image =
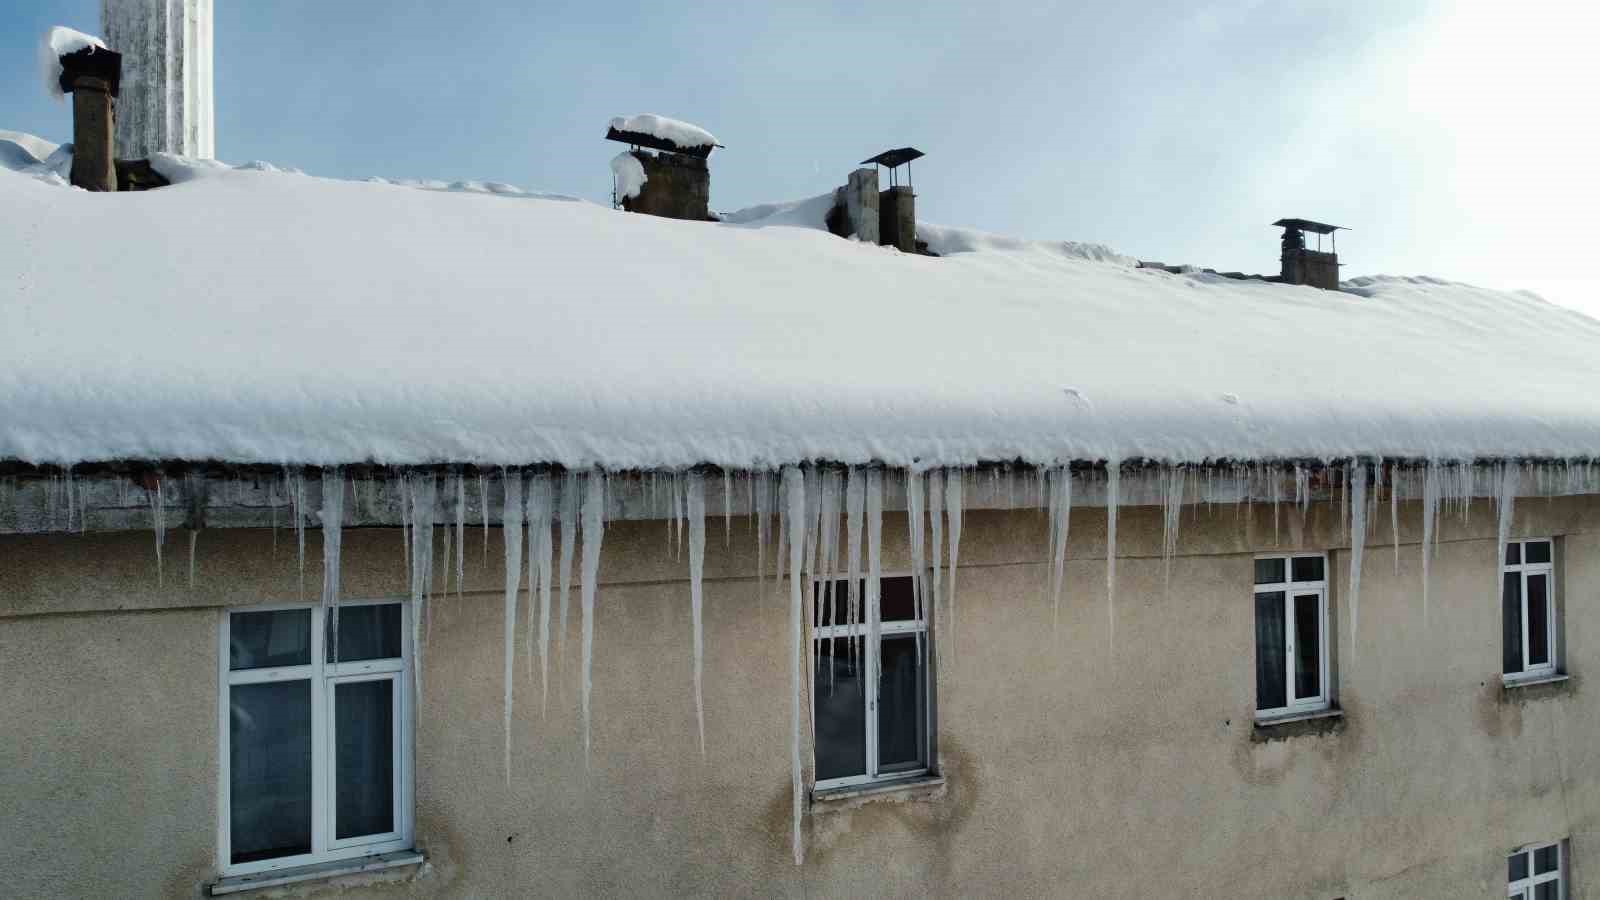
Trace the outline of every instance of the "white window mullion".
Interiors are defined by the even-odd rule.
[[[874,607],[869,614],[869,636],[865,642],[866,656],[863,672],[867,711],[865,723],[866,749],[866,774],[869,779],[878,777],[878,741],[877,712],[880,691],[879,654],[880,637],[877,611]]]
[[[1296,632],[1294,590],[1285,584],[1284,598],[1285,608],[1284,620],[1285,626],[1285,664],[1284,669],[1286,702],[1290,708],[1296,706],[1299,701],[1296,695],[1295,670],[1296,662],[1296,647],[1295,640]]]

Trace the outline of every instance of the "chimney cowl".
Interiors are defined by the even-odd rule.
[[[122,55],[116,51],[90,46],[60,56],[61,74],[58,82],[63,92],[72,93],[78,88],[80,78],[98,79],[105,85],[104,90],[113,97],[119,96],[122,65]]]

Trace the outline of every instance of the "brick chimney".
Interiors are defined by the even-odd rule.
[[[1280,282],[1332,290],[1339,288],[1339,265],[1336,253],[1335,232],[1343,227],[1295,218],[1285,218],[1274,222],[1274,227],[1283,227]],[[1316,250],[1306,249],[1304,235],[1306,231],[1318,234]],[[1330,236],[1331,245],[1329,252],[1322,252],[1321,239],[1324,234]]]
[[[92,191],[117,191],[118,183],[113,148],[113,139],[116,116],[116,100],[120,87],[122,58],[117,52],[103,48],[86,47],[59,57],[62,70],[59,81],[61,90],[73,95],[73,158],[70,173],[70,184]]]

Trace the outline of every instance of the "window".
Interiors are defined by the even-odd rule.
[[[225,874],[236,875],[410,848],[411,844],[411,666],[406,603],[354,603],[341,604],[335,624],[332,611],[316,605],[257,607],[226,612],[221,623],[220,761],[220,858]]]
[[[1501,569],[1503,626],[1503,673],[1507,680],[1553,675],[1557,670],[1556,649],[1557,627],[1553,594],[1553,542],[1547,539],[1508,541]]]
[[[848,579],[817,584],[814,626],[816,662],[813,687],[816,745],[816,787],[826,789],[915,776],[929,772],[928,630],[925,618],[918,618],[912,576],[881,578],[878,601],[866,596],[866,582],[857,583],[860,601],[853,617],[848,607]]]
[[[1564,900],[1566,895],[1564,877],[1565,863],[1562,842],[1526,846],[1508,856],[1508,896],[1514,900]]]
[[[1320,554],[1260,557],[1255,562],[1254,597],[1255,613],[1257,718],[1268,718],[1326,710],[1330,705],[1328,651],[1326,557]]]

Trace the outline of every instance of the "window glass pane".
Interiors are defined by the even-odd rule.
[[[1287,706],[1286,687],[1286,651],[1285,596],[1283,592],[1260,593],[1255,596],[1256,616],[1256,655],[1257,709],[1272,709]]]
[[[230,669],[237,670],[310,664],[310,640],[311,610],[307,608],[231,614],[229,623],[230,655]]]
[[[1514,542],[1507,542],[1506,549],[1505,563],[1509,565],[1516,565],[1521,564],[1521,544]]]
[[[1271,559],[1256,559],[1255,564],[1255,584],[1261,584],[1281,583],[1286,580],[1286,560],[1282,558],[1273,558]]]
[[[882,640],[878,716],[879,773],[902,769],[920,768],[924,764],[924,670],[918,655],[918,639],[912,635]]]
[[[1549,664],[1550,660],[1549,635],[1549,608],[1547,592],[1547,576],[1543,574],[1527,576],[1528,634],[1528,662],[1529,666]]]
[[[1520,852],[1509,856],[1508,880],[1512,882],[1523,880],[1528,877],[1528,853]]]
[[[913,579],[910,577],[880,578],[880,621],[911,621],[917,619]]]
[[[398,658],[402,655],[401,632],[401,604],[340,606],[335,623],[334,610],[327,610],[327,661],[353,661]],[[334,633],[336,623],[338,655],[334,654]]]
[[[1552,845],[1547,847],[1540,848],[1534,851],[1534,874],[1538,875],[1548,873],[1556,870],[1559,861],[1558,846]]]
[[[1319,556],[1314,557],[1297,557],[1293,559],[1292,566],[1293,580],[1298,582],[1313,581],[1320,581],[1324,579],[1324,560]]]
[[[336,836],[340,839],[394,831],[394,680],[382,680],[340,683],[335,686],[335,732]]]
[[[1525,562],[1530,564],[1551,563],[1551,541],[1532,541],[1525,544]]]
[[[1535,900],[1560,900],[1559,887],[1559,880],[1551,880],[1539,884],[1535,886],[1533,895]]]
[[[850,616],[849,591],[849,579],[839,579],[832,582],[818,582],[816,589],[816,623],[823,626],[845,624],[863,624],[865,620],[865,580],[857,581],[857,610],[854,616]],[[828,588],[831,583],[831,594]]]
[[[230,692],[229,785],[231,860],[234,864],[311,852],[312,739],[311,682],[307,680],[232,686]]]
[[[1522,635],[1521,574],[1517,572],[1508,572],[1503,574],[1502,606],[1503,610],[1503,673],[1523,672]]]
[[[818,641],[816,673],[813,691],[816,720],[816,750],[817,780],[823,780],[865,774],[866,748],[864,683],[861,674],[865,647],[862,641],[842,638]]]
[[[1295,689],[1296,699],[1317,697],[1321,694],[1320,637],[1321,633],[1320,608],[1320,597],[1315,594],[1300,594],[1295,596]]]

